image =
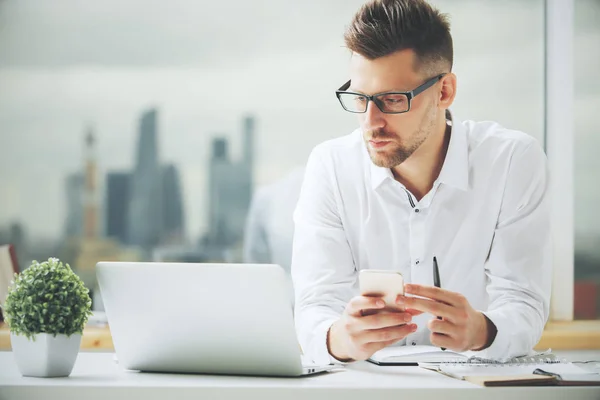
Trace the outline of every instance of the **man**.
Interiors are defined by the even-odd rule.
[[[474,350],[482,357],[503,358],[529,353],[539,339],[549,312],[551,257],[548,180],[545,154],[533,138],[491,122],[461,122],[449,112],[457,90],[457,77],[452,73],[453,51],[448,19],[423,0],[372,0],[359,10],[345,33],[345,42],[351,52],[349,81],[336,92],[343,109],[357,114],[360,128],[347,136],[325,142],[314,149],[309,158],[299,201],[294,215],[295,227],[292,272],[296,294],[295,315],[299,339],[304,352],[319,362],[365,360],[378,350],[395,343],[399,345],[431,344],[457,351]],[[358,295],[358,271],[367,268],[400,271],[405,278],[405,295],[397,297],[397,304],[406,308],[406,312],[373,314],[365,311],[384,307],[382,300]],[[442,289],[433,287],[432,257],[438,257]]]

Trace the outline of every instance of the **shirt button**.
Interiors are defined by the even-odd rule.
[[[417,344],[416,341],[412,341],[411,344],[411,345],[415,346]]]
[[[421,262],[418,260],[416,260],[415,263],[417,265]]]
[[[421,211],[418,209],[419,208],[415,209],[415,213],[419,213]]]

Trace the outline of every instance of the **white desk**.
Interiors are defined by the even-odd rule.
[[[17,399],[84,399],[88,400],[103,399],[117,400],[124,399],[215,399],[305,399],[315,400],[326,399],[363,400],[386,399],[435,400],[470,399],[500,400],[531,399],[591,399],[600,400],[600,387],[565,387],[485,388],[416,367],[380,367],[367,363],[357,363],[347,367],[345,371],[300,378],[272,378],[224,376],[141,373],[124,370],[113,361],[113,353],[80,353],[71,376],[67,378],[25,378],[20,375],[11,352],[0,352],[0,400]],[[600,352],[561,354],[569,359],[600,359]]]

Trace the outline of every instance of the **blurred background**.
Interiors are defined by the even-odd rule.
[[[169,1],[142,0],[90,2],[79,0],[0,0],[0,244],[14,243],[21,268],[54,255],[69,263],[94,293],[94,308],[101,309],[93,268],[98,260],[277,262],[289,268],[293,206],[302,178],[302,168],[311,149],[321,141],[348,134],[357,127],[356,117],[341,110],[333,92],[347,80],[348,50],[343,47],[343,32],[362,0],[299,0]],[[458,75],[458,94],[453,111],[459,119],[492,120],[534,136],[544,146],[544,0],[435,0],[431,2],[450,15],[455,46],[454,72]],[[600,201],[600,134],[596,117],[600,109],[600,0],[575,0],[574,68],[575,72],[575,318],[600,318],[600,215],[595,208]]]

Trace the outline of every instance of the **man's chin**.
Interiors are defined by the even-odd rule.
[[[369,148],[369,157],[371,158],[371,162],[377,166],[383,168],[393,168],[398,165],[402,164],[404,160],[400,160],[393,154],[391,155],[381,151],[382,152],[373,151]]]
[[[400,164],[395,160],[391,157],[380,154],[375,154],[370,153],[370,157],[372,161],[376,166],[384,168],[392,168]]]

